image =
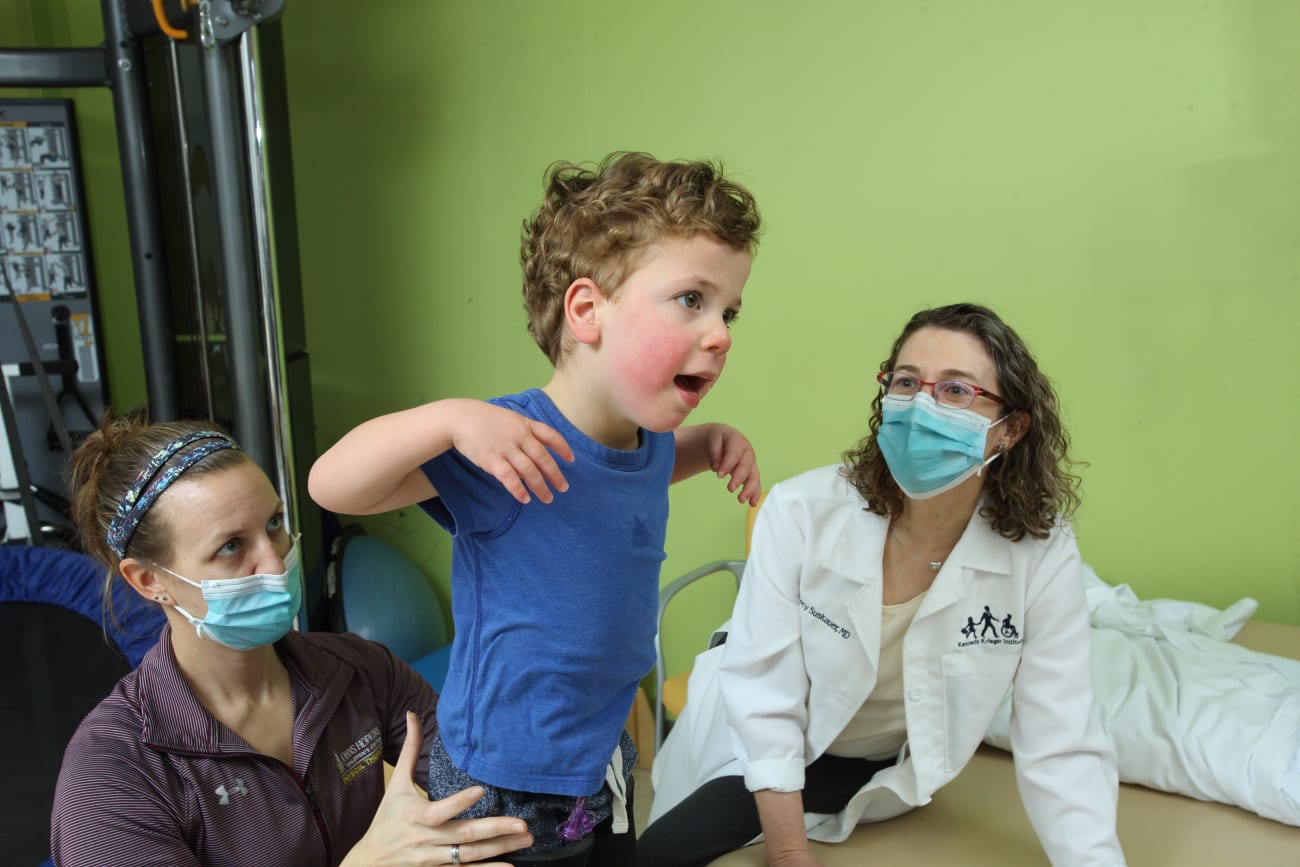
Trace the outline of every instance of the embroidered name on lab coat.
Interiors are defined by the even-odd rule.
[[[989,605],[984,605],[981,614],[968,616],[966,624],[960,631],[965,640],[959,640],[956,645],[960,648],[975,645],[1019,645],[1023,642],[1017,627],[1013,622],[1012,614],[1008,613],[999,621],[998,616],[992,612]]]
[[[800,599],[799,604],[802,610],[807,614],[824,624],[839,635],[842,639],[847,639],[851,637],[851,632],[846,628],[841,626],[822,612]]]

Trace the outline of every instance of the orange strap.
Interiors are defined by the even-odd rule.
[[[173,27],[167,19],[163,7],[164,0],[152,0],[152,5],[157,23],[163,33],[174,40],[183,40],[189,37],[188,31]],[[183,0],[182,7],[187,9],[196,4],[197,0]]]

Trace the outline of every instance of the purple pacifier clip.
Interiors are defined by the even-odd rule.
[[[594,815],[585,808],[587,797],[577,797],[574,806],[568,817],[557,829],[560,838],[569,841],[581,840],[594,829],[596,823]]]

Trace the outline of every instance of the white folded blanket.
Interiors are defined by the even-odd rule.
[[[1300,827],[1300,661],[1251,651],[1229,642],[1258,607],[1254,600],[1242,599],[1224,612],[1196,603],[1167,600],[1140,601],[1126,585],[1108,586],[1085,566],[1088,602],[1091,611],[1094,681],[1103,720],[1114,745],[1121,780],[1202,799],[1237,805],[1267,818]],[[987,743],[1009,750],[1010,700],[1008,696],[985,739]]]

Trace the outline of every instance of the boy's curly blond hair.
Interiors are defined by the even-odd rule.
[[[611,298],[636,266],[640,250],[664,238],[687,238],[705,232],[733,249],[755,253],[761,221],[754,198],[746,188],[724,177],[722,166],[706,162],[664,162],[640,152],[616,152],[606,157],[594,170],[563,161],[548,168],[545,197],[540,207],[523,225],[520,257],[523,270],[523,293],[529,332],[554,366],[565,352],[563,307],[566,290],[576,279],[591,278],[606,296]]]

